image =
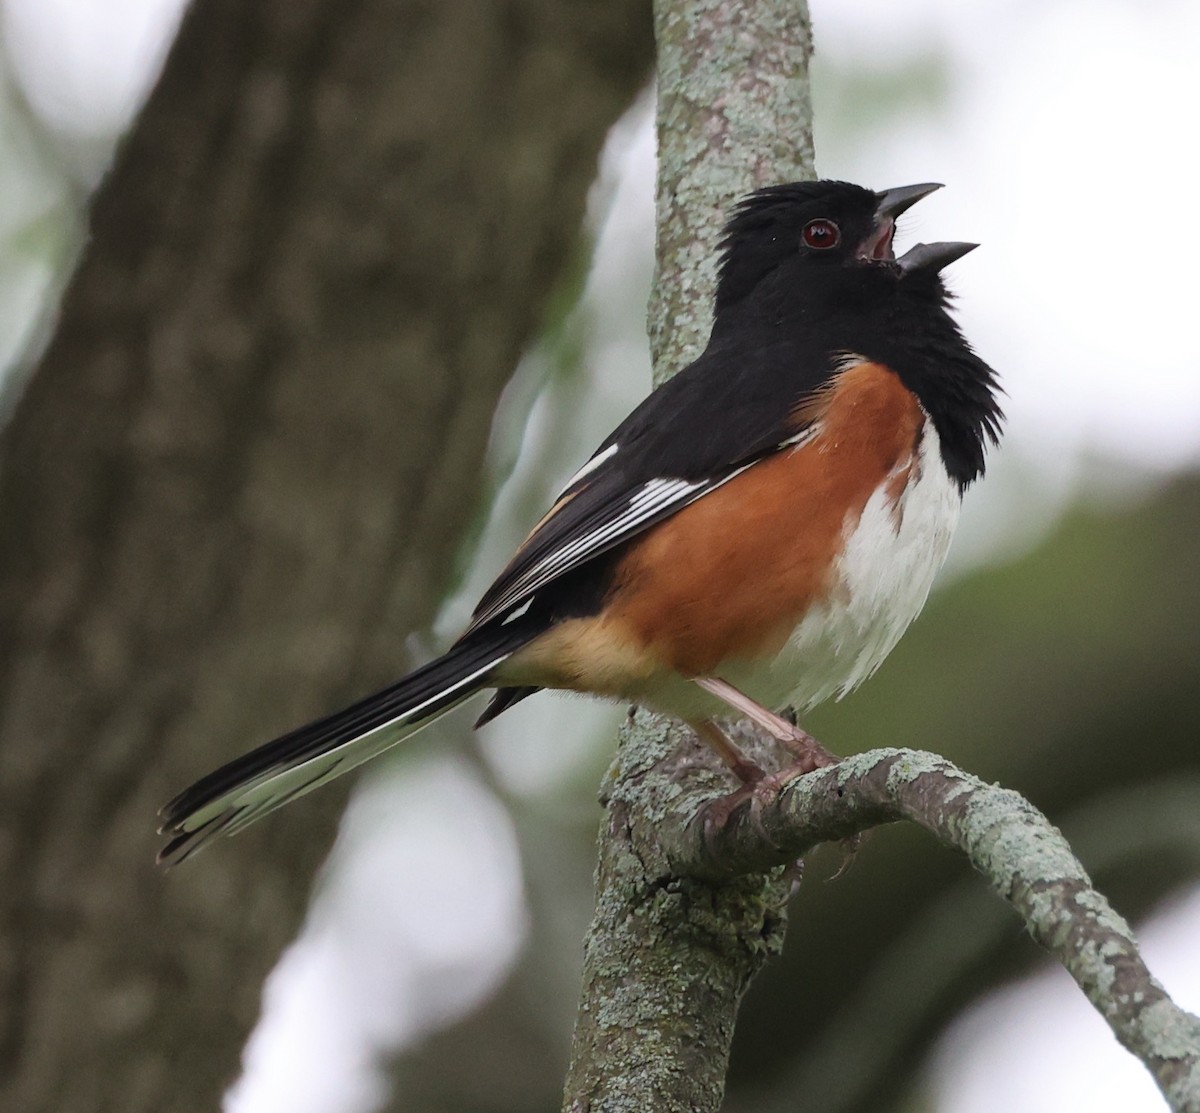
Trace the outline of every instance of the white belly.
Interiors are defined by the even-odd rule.
[[[845,695],[875,671],[923,606],[937,572],[943,564],[959,514],[961,498],[957,485],[948,477],[941,459],[937,432],[927,418],[913,474],[894,503],[887,493],[886,482],[874,493],[856,522],[849,522],[845,548],[837,568],[838,581],[827,603],[810,611],[769,667],[734,664],[722,669],[722,677],[771,709],[808,707],[830,697]]]

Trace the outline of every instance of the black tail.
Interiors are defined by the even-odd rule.
[[[158,862],[172,865],[181,862],[218,835],[233,834],[273,810],[366,761],[408,737],[490,683],[492,670],[530,639],[532,632],[501,628],[469,636],[443,656],[418,669],[391,686],[332,715],[292,731],[215,770],[175,797],[161,809],[161,833],[171,837],[158,856]]]

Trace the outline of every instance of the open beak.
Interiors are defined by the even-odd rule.
[[[922,183],[884,190],[877,193],[878,203],[875,213],[875,228],[859,250],[859,257],[869,261],[895,261],[892,240],[895,230],[895,219],[923,198],[942,187],[942,183]]]
[[[875,195],[880,199],[875,213],[877,221],[887,218],[893,219],[905,212],[923,198],[943,187],[942,183],[923,183],[880,191]]]
[[[898,267],[907,275],[919,271],[931,271],[935,274],[976,248],[978,244],[963,242],[943,242],[930,244],[916,244],[897,260]]]

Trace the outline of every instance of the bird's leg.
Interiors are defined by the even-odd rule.
[[[765,841],[772,842],[762,823],[761,808],[795,776],[837,763],[840,759],[797,725],[773,713],[733,686],[718,678],[697,678],[695,683],[766,730],[797,757],[794,764],[768,776],[754,766],[760,776],[751,782],[742,776],[743,787],[709,805],[706,820],[706,840],[711,844],[711,833],[722,827],[737,808],[749,800],[750,822]],[[840,842],[844,857],[833,879],[840,877],[853,862],[866,836],[862,833]],[[744,756],[710,720],[706,725],[719,736],[723,744],[745,762]],[[692,725],[719,753],[723,752],[707,733],[701,733],[700,724]]]
[[[701,677],[694,680],[697,685],[764,729],[790,751],[796,759],[791,772],[807,772],[836,763],[840,760],[805,731],[764,707],[736,688],[717,677]]]
[[[711,720],[699,720],[689,724],[701,740],[711,747],[745,786],[751,786],[764,779],[767,775],[764,770],[753,762],[733,743],[719,726]]]
[[[704,809],[705,842],[713,849],[711,837],[714,832],[724,827],[733,813],[744,804],[748,804],[750,821],[761,837],[770,845],[771,841],[761,823],[761,806],[778,792],[778,774],[770,775],[748,758],[728,737],[719,725],[710,719],[689,722],[696,735],[716,752],[742,782],[741,786],[731,793],[709,802]]]
[[[745,803],[749,806],[749,821],[764,840],[771,841],[761,822],[761,808],[775,798],[783,787],[796,776],[836,763],[839,759],[803,730],[767,709],[725,681],[712,677],[695,678],[695,683],[735,711],[759,725],[796,757],[794,763],[774,774],[768,774],[748,759],[712,719],[696,720],[689,724],[699,737],[712,748],[742,781],[742,786],[730,794],[707,805],[705,819],[706,841],[713,832],[724,827],[733,813]]]

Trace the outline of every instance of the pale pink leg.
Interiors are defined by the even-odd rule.
[[[716,677],[704,677],[693,680],[696,684],[737,712],[759,725],[791,752],[796,759],[793,765],[769,776],[748,760],[715,723],[708,719],[691,723],[692,728],[724,759],[743,782],[742,787],[725,797],[709,802],[705,808],[705,840],[710,843],[714,832],[724,827],[734,813],[744,805],[749,807],[748,821],[766,842],[771,842],[761,820],[761,807],[768,803],[796,776],[836,763],[839,759],[803,730],[772,712],[728,683]]]
[[[761,705],[728,683],[716,677],[694,678],[694,683],[733,709],[760,726],[791,751],[796,758],[796,765],[806,772],[835,763],[839,760],[806,732]]]
[[[745,785],[752,785],[763,779],[766,775],[762,769],[756,765],[731,741],[717,724],[710,720],[699,720],[689,724],[696,734],[715,751]]]

